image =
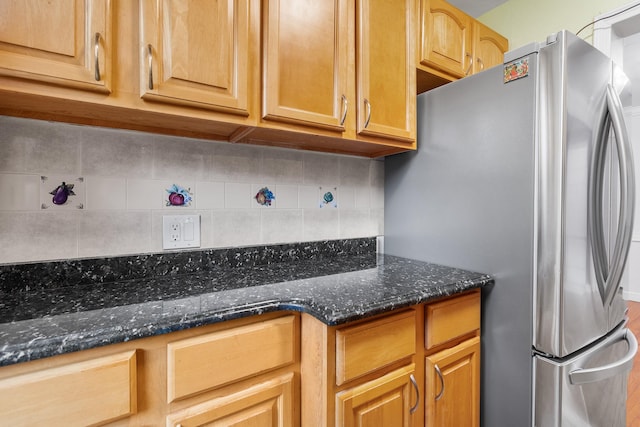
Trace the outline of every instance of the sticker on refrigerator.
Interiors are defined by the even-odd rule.
[[[528,76],[529,72],[528,57],[526,58],[521,58],[517,60],[511,62],[504,65],[504,83],[508,83],[515,80]]]

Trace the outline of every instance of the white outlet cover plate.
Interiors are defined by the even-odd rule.
[[[195,248],[200,247],[200,215],[163,215],[163,249]]]

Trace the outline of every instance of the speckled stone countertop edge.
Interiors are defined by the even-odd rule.
[[[301,299],[270,300],[213,311],[190,319],[178,318],[167,318],[152,324],[130,328],[121,325],[113,327],[92,329],[86,332],[75,332],[26,342],[22,345],[0,348],[0,367],[58,355],[141,339],[237,319],[273,312],[286,311],[305,313],[311,315],[329,326],[337,326],[396,310],[433,301],[493,284],[493,279],[486,275],[479,275],[475,279],[453,283],[428,290],[418,291],[405,294],[402,300],[394,299],[380,302],[374,306],[370,306],[365,310],[358,310],[328,318],[325,310],[315,309],[313,304]]]
[[[117,300],[115,305],[82,305],[100,295],[111,295],[113,288],[97,286],[87,296],[83,287],[71,296],[79,300],[64,301],[58,296],[42,291],[33,295],[20,295],[14,302],[17,312],[28,310],[29,302],[35,307],[49,303],[52,308],[33,317],[9,317],[0,326],[0,366],[4,366],[178,331],[271,312],[284,311],[307,313],[329,326],[335,326],[491,285],[494,279],[487,275],[439,265],[385,255],[365,254],[349,255],[334,259],[303,260],[270,266],[252,266],[232,270],[232,274],[221,277],[214,271],[185,276],[157,278],[147,281],[123,282],[123,288],[118,288],[125,296]],[[138,292],[147,293],[150,288],[162,291],[140,301]],[[61,301],[69,303],[64,310],[58,310]],[[134,294],[127,293],[133,287]]]

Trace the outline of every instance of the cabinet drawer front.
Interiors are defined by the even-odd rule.
[[[166,427],[230,426],[241,427],[245,426],[278,427],[292,427],[294,423],[294,397],[295,379],[294,374],[291,373],[283,376],[274,378],[241,391],[227,396],[207,401],[172,414],[167,417]]]
[[[480,301],[480,292],[474,292],[474,293],[427,305],[426,310],[426,324],[425,328],[426,336],[426,344],[427,350],[431,348],[464,335],[480,329],[480,314],[481,310]]]
[[[350,380],[361,376],[409,356],[415,354],[416,332],[416,322],[415,311],[411,310],[370,322],[338,330],[336,334],[336,383],[340,385]]]
[[[0,381],[0,413],[5,421],[11,419],[11,425],[18,426],[38,425],[47,426],[76,426],[97,425],[135,413],[137,408],[136,355],[135,351],[127,352],[21,375]]]
[[[295,315],[279,318],[199,336],[168,344],[168,402],[210,389],[295,362]]]

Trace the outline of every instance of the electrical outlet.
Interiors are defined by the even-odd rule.
[[[163,249],[174,249],[200,247],[200,215],[163,215]]]

